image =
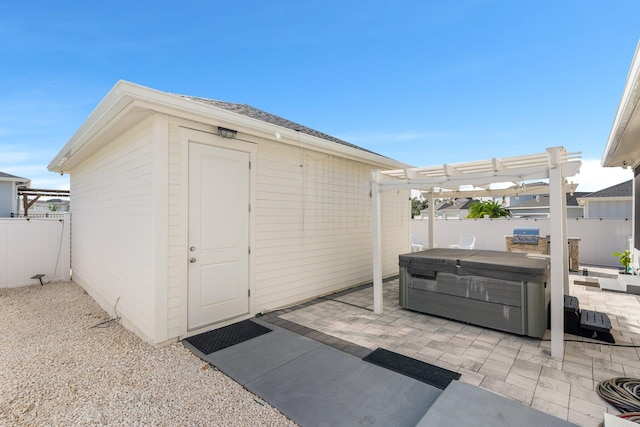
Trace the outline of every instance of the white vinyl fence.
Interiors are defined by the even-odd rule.
[[[42,281],[46,283],[52,281],[70,281],[70,214],[65,214],[55,218],[0,218],[0,288],[14,287],[41,283],[38,279],[31,279],[34,275],[43,274]]]
[[[590,265],[620,267],[617,257],[612,256],[612,252],[620,252],[629,248],[629,240],[632,234],[632,220],[622,219],[573,218],[567,220],[567,233],[570,238],[580,238],[579,247],[579,261],[581,265]],[[457,244],[461,234],[473,234],[476,238],[475,248],[506,251],[505,236],[511,236],[515,228],[539,228],[541,237],[550,234],[550,221],[546,219],[500,219],[463,219],[435,220],[434,227],[434,244],[438,247],[446,247],[451,244]],[[419,243],[428,242],[428,219],[413,219],[411,225],[411,237],[412,243]]]

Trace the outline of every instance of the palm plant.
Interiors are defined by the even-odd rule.
[[[486,214],[489,218],[510,217],[510,212],[502,203],[492,200],[486,201],[480,201],[472,204],[469,208],[469,213],[466,218],[483,218]]]
[[[474,203],[469,206],[469,212],[467,216],[467,218],[482,218],[483,216],[484,205],[483,203],[478,201]]]

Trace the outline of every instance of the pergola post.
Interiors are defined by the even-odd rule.
[[[549,179],[548,189],[550,198],[551,266],[548,285],[551,293],[551,353],[552,357],[562,360],[564,355],[564,295],[569,293],[566,222],[566,193],[565,182],[567,177],[575,176],[579,171],[581,164],[578,153],[567,153],[563,147],[553,147],[547,149],[546,153],[457,164],[386,171],[375,171],[371,173],[372,226],[373,230],[373,252],[374,312],[381,315],[383,306],[382,295],[381,210],[380,203],[380,194],[382,190],[421,189],[430,189],[429,198],[429,245],[433,248],[435,205],[433,192],[435,188],[446,188],[452,196],[463,194],[462,186],[476,187],[468,193],[477,194],[478,190],[485,197],[493,197],[499,193],[503,195],[523,194],[523,182],[542,179]],[[490,183],[520,183],[520,187],[496,190],[489,188]],[[540,192],[540,187],[526,190],[526,194],[535,194]]]
[[[435,211],[435,203],[434,190],[432,187],[428,194],[428,200],[429,218],[428,227],[429,239],[428,243],[430,248],[434,248],[434,233]]]
[[[551,315],[551,357],[562,360],[564,355],[564,296],[568,289],[568,273],[565,269],[565,264],[568,269],[568,261],[566,260],[567,246],[566,223],[566,197],[564,189],[564,179],[562,171],[561,155],[562,147],[547,148],[549,159],[549,188],[550,222],[551,240],[550,245],[551,269],[550,273]]]
[[[382,314],[383,308],[382,275],[381,230],[381,201],[379,183],[380,176],[380,171],[371,171],[371,201],[372,213],[373,249],[373,279],[374,301],[374,314]]]

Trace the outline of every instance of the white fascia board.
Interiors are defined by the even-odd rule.
[[[640,40],[634,54],[620,102],[610,132],[605,150],[600,164],[605,167],[636,166],[632,164],[625,164],[626,161],[634,161],[630,159],[619,158],[620,145],[632,116],[640,98]]]
[[[632,196],[623,196],[619,197],[583,197],[575,199],[579,202],[581,201],[586,202],[604,202],[627,201],[631,201],[633,200]]]
[[[382,168],[404,168],[408,165],[385,157],[285,128],[174,94],[164,92],[124,81],[119,81],[90,115],[86,121],[49,164],[49,170],[57,172],[67,171],[66,164],[72,164],[67,161],[92,141],[108,131],[105,127],[114,125],[128,113],[134,110],[141,111],[157,112],[215,126],[229,127],[240,132],[278,142],[309,148],[363,162]]]
[[[71,157],[75,155],[94,139],[98,133],[113,123],[113,119],[129,105],[133,102],[132,97],[128,95],[129,90],[133,85],[124,81],[119,81],[108,93],[105,97],[90,114],[87,119],[80,127],[52,160],[48,166],[48,170],[55,172],[68,172],[69,170],[67,163]]]

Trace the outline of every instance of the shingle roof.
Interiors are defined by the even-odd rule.
[[[204,98],[195,97],[184,95],[180,95],[181,97],[205,104],[220,108],[268,123],[292,130],[301,132],[305,134],[330,141],[346,146],[381,156],[381,155],[343,140],[294,122],[245,104],[232,103],[228,102]]]
[[[436,206],[436,210],[444,210],[452,206],[453,204],[450,202],[443,202]]]
[[[587,198],[600,198],[623,197],[632,197],[633,191],[633,180],[629,180],[619,184],[591,193],[582,197]]]
[[[435,210],[441,211],[446,210],[456,210],[467,209],[474,203],[478,202],[478,200],[472,199],[463,198],[459,198],[454,201],[454,203],[446,202]]]
[[[12,178],[17,180],[21,180],[28,181],[28,179],[13,175],[3,172],[0,171],[0,178]]]

